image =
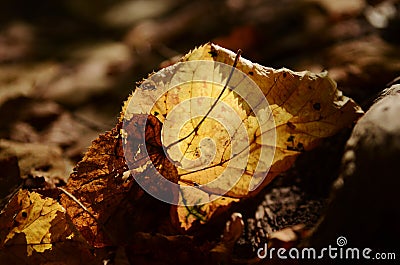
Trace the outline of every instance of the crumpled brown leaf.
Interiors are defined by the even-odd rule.
[[[133,173],[128,171],[122,148],[122,142],[120,134],[122,122],[118,122],[114,129],[100,136],[94,141],[82,160],[71,175],[65,190],[74,197],[62,194],[61,201],[73,223],[90,245],[97,247],[122,244],[134,240],[134,234],[139,231],[146,232],[165,231],[161,226],[167,226],[166,230],[168,231],[169,215],[167,205],[153,198],[143,191],[130,175],[134,173],[145,178],[147,174],[146,168],[142,167],[146,161],[138,161],[138,171]]]
[[[91,245],[98,246],[106,244],[111,244],[112,239],[107,237],[102,229],[101,225],[107,225],[107,220],[114,215],[119,203],[123,200],[132,183],[124,181],[125,161],[119,147],[121,143],[117,126],[112,131],[100,136],[94,141],[82,160],[77,166],[69,179],[66,191],[70,193],[78,199],[87,209],[82,208],[75,200],[64,194],[61,199],[62,205],[66,208],[67,212],[74,224],[80,232]],[[86,212],[88,211],[93,214],[94,218]]]

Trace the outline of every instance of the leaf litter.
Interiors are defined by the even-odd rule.
[[[50,237],[48,232],[53,228],[51,222],[55,217],[43,220],[44,224],[39,226],[35,221],[31,225],[33,230],[43,231],[31,239],[31,230],[24,230],[19,221],[24,215],[19,208],[11,207],[12,202],[23,196],[37,196],[21,191],[17,194],[3,211],[1,225],[7,224],[9,228],[0,238],[3,248],[10,245],[14,237],[19,234],[26,245],[34,241],[45,245],[29,249],[28,254],[53,251],[51,239],[56,237],[62,242],[69,242],[72,237],[79,238],[78,242],[87,248],[102,249],[108,246],[126,246],[128,258],[134,260],[144,254],[133,247],[140,243],[179,242],[180,235],[187,248],[186,252],[193,253],[201,249],[208,254],[214,248],[215,232],[202,240],[194,240],[192,236],[204,237],[212,224],[218,223],[218,217],[227,212],[234,202],[243,201],[255,195],[279,174],[289,169],[300,154],[316,147],[321,139],[331,136],[343,129],[350,127],[363,113],[360,107],[351,99],[346,97],[337,89],[334,81],[328,77],[326,72],[316,74],[306,71],[297,73],[287,69],[277,70],[259,65],[238,57],[232,52],[214,44],[209,43],[194,50],[182,58],[182,62],[197,60],[205,60],[234,65],[237,57],[236,68],[244,73],[259,86],[269,103],[275,124],[276,136],[276,149],[268,175],[258,188],[249,192],[250,178],[245,176],[254,172],[254,165],[250,163],[248,169],[231,191],[218,199],[203,205],[196,206],[168,205],[151,197],[136,183],[135,178],[147,178],[151,176],[147,166],[152,162],[163,177],[181,185],[197,185],[215,178],[211,175],[200,171],[187,175],[179,175],[179,170],[170,162],[163,152],[163,145],[160,138],[163,121],[155,112],[168,115],[169,107],[140,115],[126,115],[126,104],[116,125],[112,130],[101,135],[94,141],[82,160],[78,163],[70,177],[61,198],[60,204],[47,198],[40,211],[51,212],[52,207],[62,217],[59,222],[71,221],[64,225],[65,230],[55,231]],[[122,130],[123,121],[132,126],[128,137],[143,137],[147,146],[133,146],[127,162],[124,155],[123,144],[126,132]],[[230,102],[243,116],[242,120],[251,119],[248,106],[228,93],[222,97],[223,92],[215,92],[210,95],[217,100],[221,98]],[[194,123],[186,129],[186,135],[196,129],[191,141],[197,142],[206,134],[207,129],[197,131]],[[177,104],[190,97],[190,93],[179,93],[173,90],[168,97],[175,99],[170,104]],[[135,132],[135,124],[146,122],[146,132]],[[209,87],[199,91],[195,86],[185,88],[187,92],[200,91],[210,94]],[[257,134],[253,134],[255,147],[249,157],[257,156]],[[219,173],[215,168],[223,167],[225,163],[215,163],[210,172]],[[190,200],[191,194],[181,194],[180,200]],[[223,147],[225,142],[223,134],[217,143]],[[198,190],[206,197],[213,196],[206,191]],[[163,249],[155,251],[154,256],[162,255]],[[143,148],[147,148],[148,157],[142,154]],[[128,163],[135,166],[133,171],[128,169]],[[200,121],[202,127],[207,128],[207,122]],[[207,254],[199,263],[210,258]],[[231,243],[227,251],[232,251]],[[153,187],[160,190],[166,187]],[[31,214],[38,215],[36,210]],[[257,132],[257,124],[253,129]]]

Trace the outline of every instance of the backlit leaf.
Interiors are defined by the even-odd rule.
[[[170,196],[178,206],[172,206],[172,215],[177,214],[181,226],[188,230],[194,222],[206,223],[219,208],[223,208],[240,199],[256,194],[280,173],[290,168],[298,155],[315,147],[322,138],[331,136],[343,128],[350,126],[362,113],[361,108],[352,100],[344,96],[336,87],[336,83],[324,72],[317,74],[306,71],[297,73],[287,69],[277,70],[259,65],[242,58],[238,60],[236,67],[239,73],[235,72],[230,80],[229,70],[224,70],[225,65],[233,66],[236,55],[230,51],[209,43],[189,53],[179,63],[152,75],[142,83],[124,105],[122,120],[128,125],[139,115],[148,115],[150,120],[158,119],[157,143],[159,155],[169,160],[168,169],[173,164],[177,170],[178,188],[172,188]],[[139,148],[128,165],[131,170],[136,168],[136,162],[146,149]],[[133,136],[129,129],[124,132],[125,141],[129,143]],[[260,98],[265,99],[269,105],[254,110],[254,106],[259,107]],[[176,181],[176,176],[160,172],[165,179]],[[247,153],[235,151],[235,145],[240,146],[236,150],[248,149]],[[159,159],[155,164],[156,169],[162,167]],[[135,144],[125,148],[129,150],[135,148]],[[138,138],[149,140],[147,135]],[[149,143],[146,150],[155,145]],[[244,132],[239,130],[240,125],[244,128]],[[257,94],[258,87],[262,94]]]
[[[44,197],[37,193],[24,190],[20,190],[11,200],[2,212],[0,216],[0,264],[43,264],[47,262],[55,262],[62,265],[67,259],[69,264],[79,264],[84,261],[87,264],[93,264],[96,260],[89,251],[88,247],[82,240],[79,235],[75,234],[74,230],[65,215],[65,210],[58,202],[53,199]]]
[[[286,69],[277,70],[252,63],[230,51],[209,43],[189,53],[180,62],[151,75],[139,85],[125,103],[118,122],[114,129],[96,139],[69,179],[66,190],[71,196],[63,195],[61,201],[73,223],[90,245],[97,247],[130,241],[137,232],[179,233],[205,223],[230,207],[234,203],[256,194],[280,173],[288,169],[300,154],[315,147],[321,139],[333,135],[343,128],[350,126],[362,113],[361,108],[352,100],[342,95],[335,83],[326,73],[296,72]]]

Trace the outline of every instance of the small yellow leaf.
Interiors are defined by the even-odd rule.
[[[20,190],[15,196],[12,201],[6,209],[6,213],[3,213],[3,218],[7,218],[7,215],[13,214],[12,224],[7,227],[2,227],[10,230],[1,243],[2,246],[17,244],[12,240],[20,241],[22,236],[26,242],[26,247],[27,255],[30,256],[35,252],[44,252],[53,248],[53,242],[58,242],[62,239],[73,238],[73,233],[69,228],[65,216],[65,210],[58,202],[50,198],[45,198],[35,192],[30,192],[26,190]],[[6,226],[3,222],[0,226]]]

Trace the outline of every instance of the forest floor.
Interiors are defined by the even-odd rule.
[[[276,68],[284,67],[296,71],[309,70],[313,72],[327,71],[344,95],[352,98],[366,111],[380,92],[400,73],[400,1],[331,0],[284,0],[280,1],[236,0],[217,1],[205,0],[181,0],[81,1],[77,0],[45,1],[17,1],[0,2],[0,199],[3,207],[17,186],[33,190],[65,185],[75,164],[80,161],[93,140],[100,134],[114,127],[123,103],[134,89],[137,82],[195,48],[210,41],[234,51],[241,49],[245,58],[265,66]],[[300,223],[311,229],[323,214],[329,198],[332,183],[339,176],[344,146],[351,132],[350,128],[324,141],[319,147],[300,156],[292,168],[278,177],[261,193],[236,208],[243,216],[245,231],[235,246],[234,256],[238,259],[253,259],[256,250],[266,242],[266,235]],[[11,155],[16,153],[17,168]]]

